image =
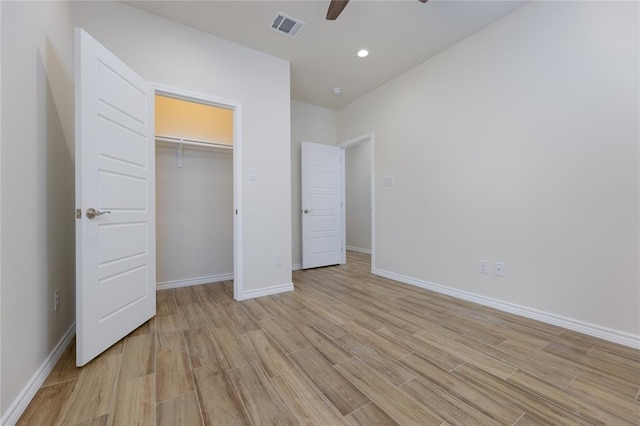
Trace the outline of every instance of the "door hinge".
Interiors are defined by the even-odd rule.
[[[238,215],[238,209],[235,209],[235,214]]]
[[[82,210],[78,208],[79,209],[76,209],[75,215],[76,219],[81,219],[82,217]]]

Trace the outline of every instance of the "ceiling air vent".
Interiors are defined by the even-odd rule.
[[[296,38],[304,27],[306,23],[296,18],[291,17],[280,12],[278,12],[272,20],[270,24],[270,28],[274,31],[292,38]]]

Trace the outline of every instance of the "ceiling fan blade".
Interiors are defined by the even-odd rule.
[[[331,0],[326,16],[326,20],[335,20],[339,16],[346,6],[349,0]]]

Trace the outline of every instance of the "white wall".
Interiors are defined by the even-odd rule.
[[[152,82],[213,97],[242,102],[243,117],[244,169],[257,169],[258,181],[244,180],[244,292],[291,286],[291,264],[287,255],[281,267],[274,266],[274,254],[291,252],[290,125],[289,64],[284,61],[118,3],[108,2],[2,2],[1,22],[2,64],[2,162],[1,166],[2,290],[1,406],[3,423],[15,412],[13,404],[28,392],[49,356],[74,322],[74,241],[73,26],[81,26],[144,77]],[[53,290],[61,289],[61,310],[53,312]]]
[[[631,344],[640,336],[639,221],[639,62],[638,4],[634,2],[533,2],[338,111],[339,138],[343,141],[373,130],[376,136],[376,234],[377,268],[418,284],[432,283],[507,304],[521,305],[530,313],[540,310],[549,317]],[[505,262],[505,278],[479,274],[477,268],[479,259]],[[383,187],[381,180],[384,175],[395,175],[395,187]]]
[[[7,422],[12,406],[49,355],[74,322],[75,304],[74,249],[73,80],[73,32],[69,3],[3,2],[1,22],[2,41],[1,98],[2,109],[1,140],[2,147],[1,182],[2,239],[1,244],[2,281],[1,332],[1,401],[2,423]],[[60,310],[53,312],[53,293],[57,287],[61,292]]]
[[[204,150],[187,146],[183,149],[182,168],[177,168],[176,147],[156,146],[156,223],[157,281],[159,285],[179,285],[214,282],[229,279],[229,275],[233,276],[233,154],[231,150]]]
[[[293,267],[298,270],[302,264],[301,253],[301,191],[300,187],[301,177],[300,172],[301,152],[300,147],[302,141],[332,145],[336,145],[336,111],[321,107],[296,101],[291,101],[291,203],[293,259]]]
[[[242,103],[243,122],[244,212],[244,291],[249,292],[291,284],[291,265],[289,256],[283,256],[283,265],[278,267],[274,265],[274,254],[288,254],[291,250],[290,100],[289,63],[285,61],[119,3],[111,2],[73,2],[74,25],[83,28],[142,76],[153,82],[210,97],[228,99]],[[256,169],[258,181],[248,181],[249,169]]]
[[[345,200],[346,230],[346,245],[348,249],[367,252],[371,250],[371,141],[367,141],[345,149]]]

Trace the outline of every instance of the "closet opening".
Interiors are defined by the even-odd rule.
[[[211,283],[224,282],[226,286],[233,286],[233,297],[238,300],[242,299],[241,253],[240,186],[241,143],[240,104],[217,100],[196,95],[156,88],[155,100],[156,174],[156,273],[158,290]]]

